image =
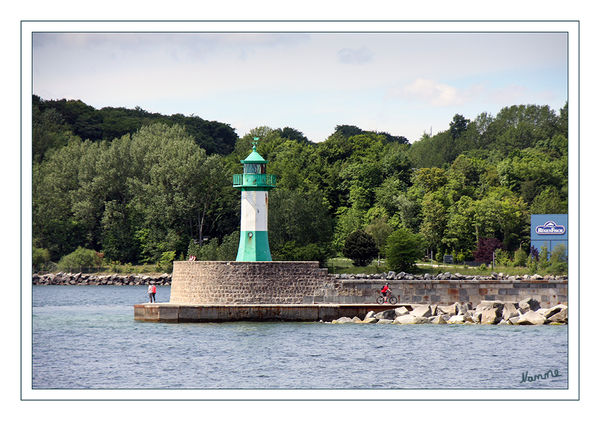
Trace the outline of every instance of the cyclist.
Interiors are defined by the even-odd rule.
[[[388,298],[391,293],[391,289],[389,287],[389,283],[386,283],[381,289],[381,291],[380,291],[384,298],[387,303]]]

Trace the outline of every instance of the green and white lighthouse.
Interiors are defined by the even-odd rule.
[[[276,186],[276,175],[266,174],[266,167],[267,161],[256,150],[258,138],[254,137],[252,153],[245,159],[240,161],[243,165],[243,174],[233,174],[233,187],[241,191],[241,215],[240,238],[236,261],[244,261],[248,262],[259,261],[271,261],[271,257],[268,239],[268,191]]]

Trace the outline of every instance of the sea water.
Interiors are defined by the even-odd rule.
[[[409,325],[394,325],[269,322],[193,323],[177,324],[134,322],[133,305],[148,301],[145,286],[33,286],[32,308],[32,385],[34,389],[353,389],[470,389],[567,388],[567,326]],[[170,287],[158,287],[157,302],[169,302]]]

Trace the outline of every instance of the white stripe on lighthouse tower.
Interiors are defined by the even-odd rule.
[[[267,231],[268,217],[268,209],[267,205],[268,195],[268,191],[242,191],[241,206],[241,231]]]

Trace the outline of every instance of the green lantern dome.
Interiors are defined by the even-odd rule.
[[[253,149],[246,159],[239,161],[243,164],[265,164],[269,162],[263,158],[256,150],[257,146],[257,142],[253,142]]]

